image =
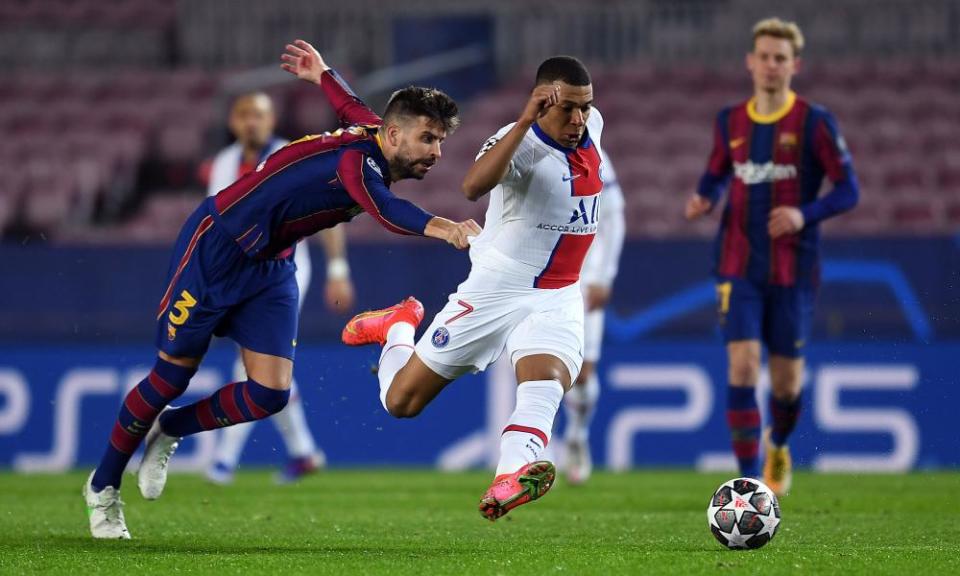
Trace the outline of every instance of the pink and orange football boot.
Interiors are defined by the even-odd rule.
[[[363,312],[353,317],[346,325],[341,336],[343,343],[352,346],[357,346],[376,343],[384,346],[389,329],[398,322],[406,322],[411,324],[416,328],[424,318],[424,307],[415,297],[409,297],[397,304],[388,308]]]
[[[496,477],[490,487],[482,498],[479,507],[480,514],[492,522],[507,514],[510,510],[539,498],[548,492],[553,484],[556,473],[554,465],[547,461],[538,461],[525,465],[512,474],[503,474]]]

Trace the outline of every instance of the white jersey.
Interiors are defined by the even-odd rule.
[[[603,121],[601,114],[594,108],[587,121],[587,132],[577,149],[565,148],[550,138],[535,124],[528,130],[514,155],[504,178],[491,191],[483,231],[472,243],[470,253],[472,262],[511,273],[536,288],[560,288],[578,282],[584,259],[597,231],[600,218],[600,196],[605,176],[599,150]],[[495,145],[514,125],[509,123],[484,143],[478,158]]]
[[[581,282],[584,286],[591,285],[611,286],[617,274],[625,235],[624,198],[613,165],[605,151],[601,148],[601,159],[603,167],[603,197],[599,212],[603,226],[598,229],[596,236],[584,263],[581,275]]]
[[[446,306],[437,314],[416,347],[417,356],[434,372],[451,381],[468,372],[483,370],[505,352],[514,364],[528,355],[547,354],[558,358],[566,364],[571,380],[577,378],[583,361],[584,320],[583,301],[578,282],[582,263],[597,230],[602,181],[599,142],[603,118],[594,110],[587,121],[587,133],[576,150],[563,148],[534,126],[524,137],[511,162],[506,176],[492,191],[483,232],[471,243],[471,274],[449,298]],[[487,141],[479,155],[485,153],[511,128],[509,124]]]
[[[213,160],[207,191],[207,196],[213,196],[236,181],[240,175],[240,171],[242,160],[242,146],[238,141],[220,151]],[[307,242],[299,242],[295,250],[296,278],[300,294],[300,303],[301,307],[310,282],[312,269]],[[287,144],[286,140],[275,138],[269,142],[259,160],[261,161]]]

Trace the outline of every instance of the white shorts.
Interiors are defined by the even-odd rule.
[[[440,376],[452,380],[467,373],[481,371],[498,359],[505,349],[514,365],[523,357],[538,354],[550,354],[562,360],[570,372],[571,382],[579,373],[583,359],[584,310],[579,283],[558,289],[535,289],[500,271],[475,264],[469,276],[449,298],[447,305],[440,311],[416,345],[416,353],[425,364]]]
[[[604,324],[604,311],[602,308],[587,312],[585,316],[584,345],[584,360],[590,362],[595,363],[599,360],[603,338]]]

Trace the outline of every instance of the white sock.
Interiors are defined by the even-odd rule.
[[[316,445],[306,421],[303,404],[296,383],[292,382],[290,399],[285,408],[270,418],[282,437],[288,454],[292,458],[301,458],[311,456],[316,452]]]
[[[600,391],[599,379],[594,371],[588,378],[586,382],[581,385],[574,385],[565,397],[563,402],[567,421],[564,438],[568,442],[586,442],[589,437],[589,430],[595,411]]]
[[[415,330],[414,325],[404,322],[397,322],[389,329],[384,347],[379,361],[378,378],[380,385],[380,400],[386,411],[386,401],[387,393],[397,373],[407,362],[414,352],[414,342]]]
[[[518,387],[516,406],[501,437],[500,446],[500,455],[496,475],[514,472],[522,466],[539,459],[549,441],[553,423],[563,397],[564,390],[561,384],[554,380],[522,382]]]

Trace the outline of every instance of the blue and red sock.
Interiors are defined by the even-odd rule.
[[[755,387],[740,387],[728,386],[728,395],[727,420],[730,429],[733,451],[738,463],[741,476],[747,477],[758,478],[760,474],[759,463],[759,450],[761,426],[761,419],[755,395]]]
[[[182,437],[200,432],[265,418],[282,410],[289,400],[290,390],[277,390],[266,387],[252,380],[227,384],[208,397],[193,404],[165,412],[160,420],[161,431],[171,436]]]
[[[769,407],[772,423],[770,440],[775,446],[782,446],[786,444],[787,440],[794,429],[801,413],[801,395],[791,400],[779,400],[771,395],[769,403]]]
[[[107,486],[120,487],[123,472],[133,454],[152,425],[158,414],[172,401],[185,391],[196,369],[179,366],[158,358],[149,375],[130,391],[125,398],[113,427],[108,444],[91,482],[94,491],[99,491]]]

